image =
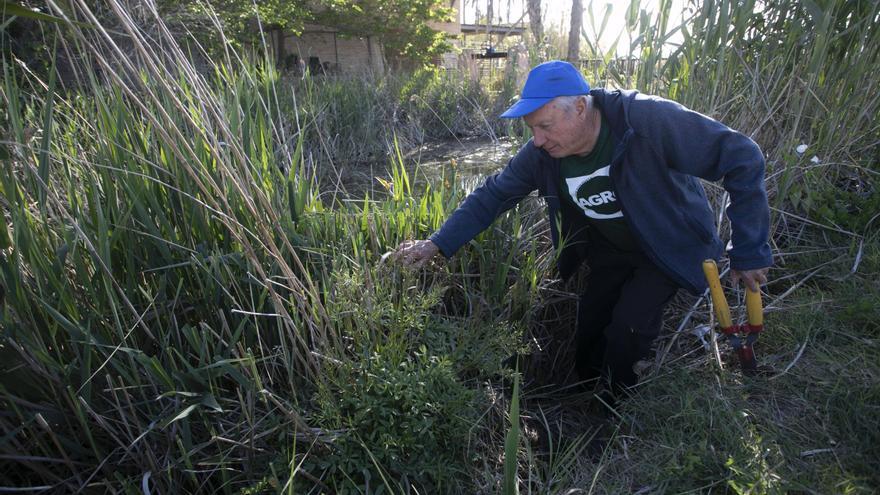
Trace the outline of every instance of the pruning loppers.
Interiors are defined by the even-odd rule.
[[[712,300],[722,333],[728,336],[730,342],[739,359],[743,373],[754,373],[757,369],[753,346],[763,328],[763,315],[761,294],[746,287],[746,304],[748,324],[734,325],[731,318],[729,307],[721,286],[717,266],[714,260],[708,259],[703,262],[703,270],[708,283]]]

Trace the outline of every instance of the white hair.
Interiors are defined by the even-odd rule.
[[[589,95],[573,95],[569,96],[562,96],[556,97],[552,102],[567,113],[574,111],[576,102],[581,98],[585,98],[585,104],[588,109],[591,105],[591,103]]]

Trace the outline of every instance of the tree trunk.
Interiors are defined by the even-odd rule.
[[[275,34],[274,39],[277,66],[280,68],[285,69],[286,55],[285,49],[284,38],[285,33],[284,29],[279,27],[275,29],[274,34]]]
[[[544,32],[541,15],[541,0],[527,0],[527,7],[531,31],[535,39],[536,44],[540,47],[543,43],[544,39]]]
[[[583,11],[582,0],[572,0],[572,4],[570,28],[568,43],[568,51],[567,60],[576,65],[580,58],[580,41],[582,25]]]
[[[493,7],[493,0],[487,0],[487,9],[486,32],[487,40],[490,47],[492,46],[491,27],[493,23],[493,14],[494,16]]]

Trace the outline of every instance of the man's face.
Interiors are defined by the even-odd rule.
[[[583,99],[578,99],[571,109],[567,109],[557,100],[553,100],[535,111],[523,117],[524,121],[531,130],[533,135],[533,144],[537,147],[542,148],[554,158],[585,154],[590,151],[587,145],[589,141],[588,133],[585,125],[587,109]]]

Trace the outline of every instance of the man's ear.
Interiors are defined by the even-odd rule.
[[[580,117],[585,119],[586,117],[588,106],[587,97],[582,95],[576,99],[575,104],[576,115]]]

